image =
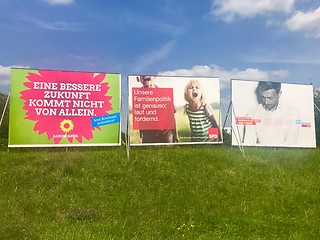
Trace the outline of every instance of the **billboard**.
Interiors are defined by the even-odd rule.
[[[47,147],[90,146],[113,146],[120,145],[120,91],[121,87],[120,74],[66,71],[45,70],[18,68],[13,68],[11,74],[10,107],[9,130],[9,147]]]
[[[130,145],[134,146],[149,145],[194,144],[213,144],[222,143],[222,138],[220,128],[220,99],[219,78],[191,77],[181,77],[132,75],[128,76],[129,98],[129,122],[129,131]]]
[[[315,129],[314,116],[313,89],[312,85],[305,85],[263,81],[231,80],[232,95],[233,117],[232,126],[233,130],[232,139],[232,145],[255,146],[282,147],[301,147],[312,148],[316,147]]]

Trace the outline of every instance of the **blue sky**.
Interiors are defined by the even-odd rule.
[[[290,83],[308,84],[312,82],[316,89],[320,89],[320,2],[312,0],[156,0],[29,0],[0,0],[0,43],[1,47],[0,60],[0,92],[7,93],[10,87],[10,68],[14,66],[47,69],[120,73],[125,83],[128,74],[154,74],[220,77],[222,96],[229,96],[230,79],[261,80],[280,81]]]

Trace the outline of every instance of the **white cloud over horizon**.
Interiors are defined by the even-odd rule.
[[[255,80],[257,81],[262,80],[270,80],[275,81],[286,78],[289,74],[289,70],[278,69],[280,70],[267,71],[261,70],[257,68],[253,68],[239,69],[235,68],[230,70],[224,69],[224,68],[214,64],[210,65],[196,65],[189,69],[175,69],[177,70],[159,72],[157,75],[168,76],[187,76],[210,77],[219,77],[220,81],[221,88],[228,88],[230,83],[230,79]],[[24,66],[4,66],[0,65],[0,86],[10,86],[10,80],[11,68],[15,67],[26,68],[28,67]]]
[[[18,68],[25,68],[25,66],[14,65],[12,66],[4,66],[0,65],[0,86],[4,86],[8,87],[10,84],[11,68],[17,67]]]
[[[267,14],[271,12],[276,12],[289,13],[293,10],[294,6],[295,0],[258,0],[260,1],[254,0],[212,0],[212,7],[210,13],[214,16],[221,17],[224,21],[229,22],[233,21],[237,17],[247,18],[251,18],[259,15],[263,15]]]
[[[290,18],[285,22],[285,26],[291,31],[296,32],[303,32],[309,37],[320,38],[320,7],[317,7],[319,8],[307,12],[297,11],[295,11],[295,12],[291,18]]]
[[[7,67],[0,65],[0,86],[9,86],[10,84],[10,79],[11,67]]]
[[[257,68],[248,68],[241,70],[236,68],[229,70],[227,70],[217,65],[198,65],[194,66],[190,69],[179,69],[171,71],[159,72],[158,75],[167,76],[195,76],[208,77],[212,76],[215,77],[219,77],[220,83],[221,88],[228,88],[230,84],[230,79],[253,80],[259,81],[262,80],[269,80],[274,81],[285,78],[289,75],[289,71],[281,69],[277,70],[269,71],[264,71]]]

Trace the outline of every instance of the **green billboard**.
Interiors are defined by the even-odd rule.
[[[9,147],[47,147],[90,146],[120,146],[120,100],[121,78],[120,74],[85,72],[29,69],[21,68],[12,68],[11,75],[10,106],[9,133]]]

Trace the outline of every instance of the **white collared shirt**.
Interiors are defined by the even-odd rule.
[[[261,104],[255,109],[249,112],[247,116],[253,118],[256,125],[245,125],[244,131],[243,144],[247,145],[274,146],[291,146],[296,144],[298,139],[299,131],[299,125],[297,122],[300,118],[299,111],[294,107],[282,104],[279,103],[277,109],[273,111],[269,111],[264,108]]]

